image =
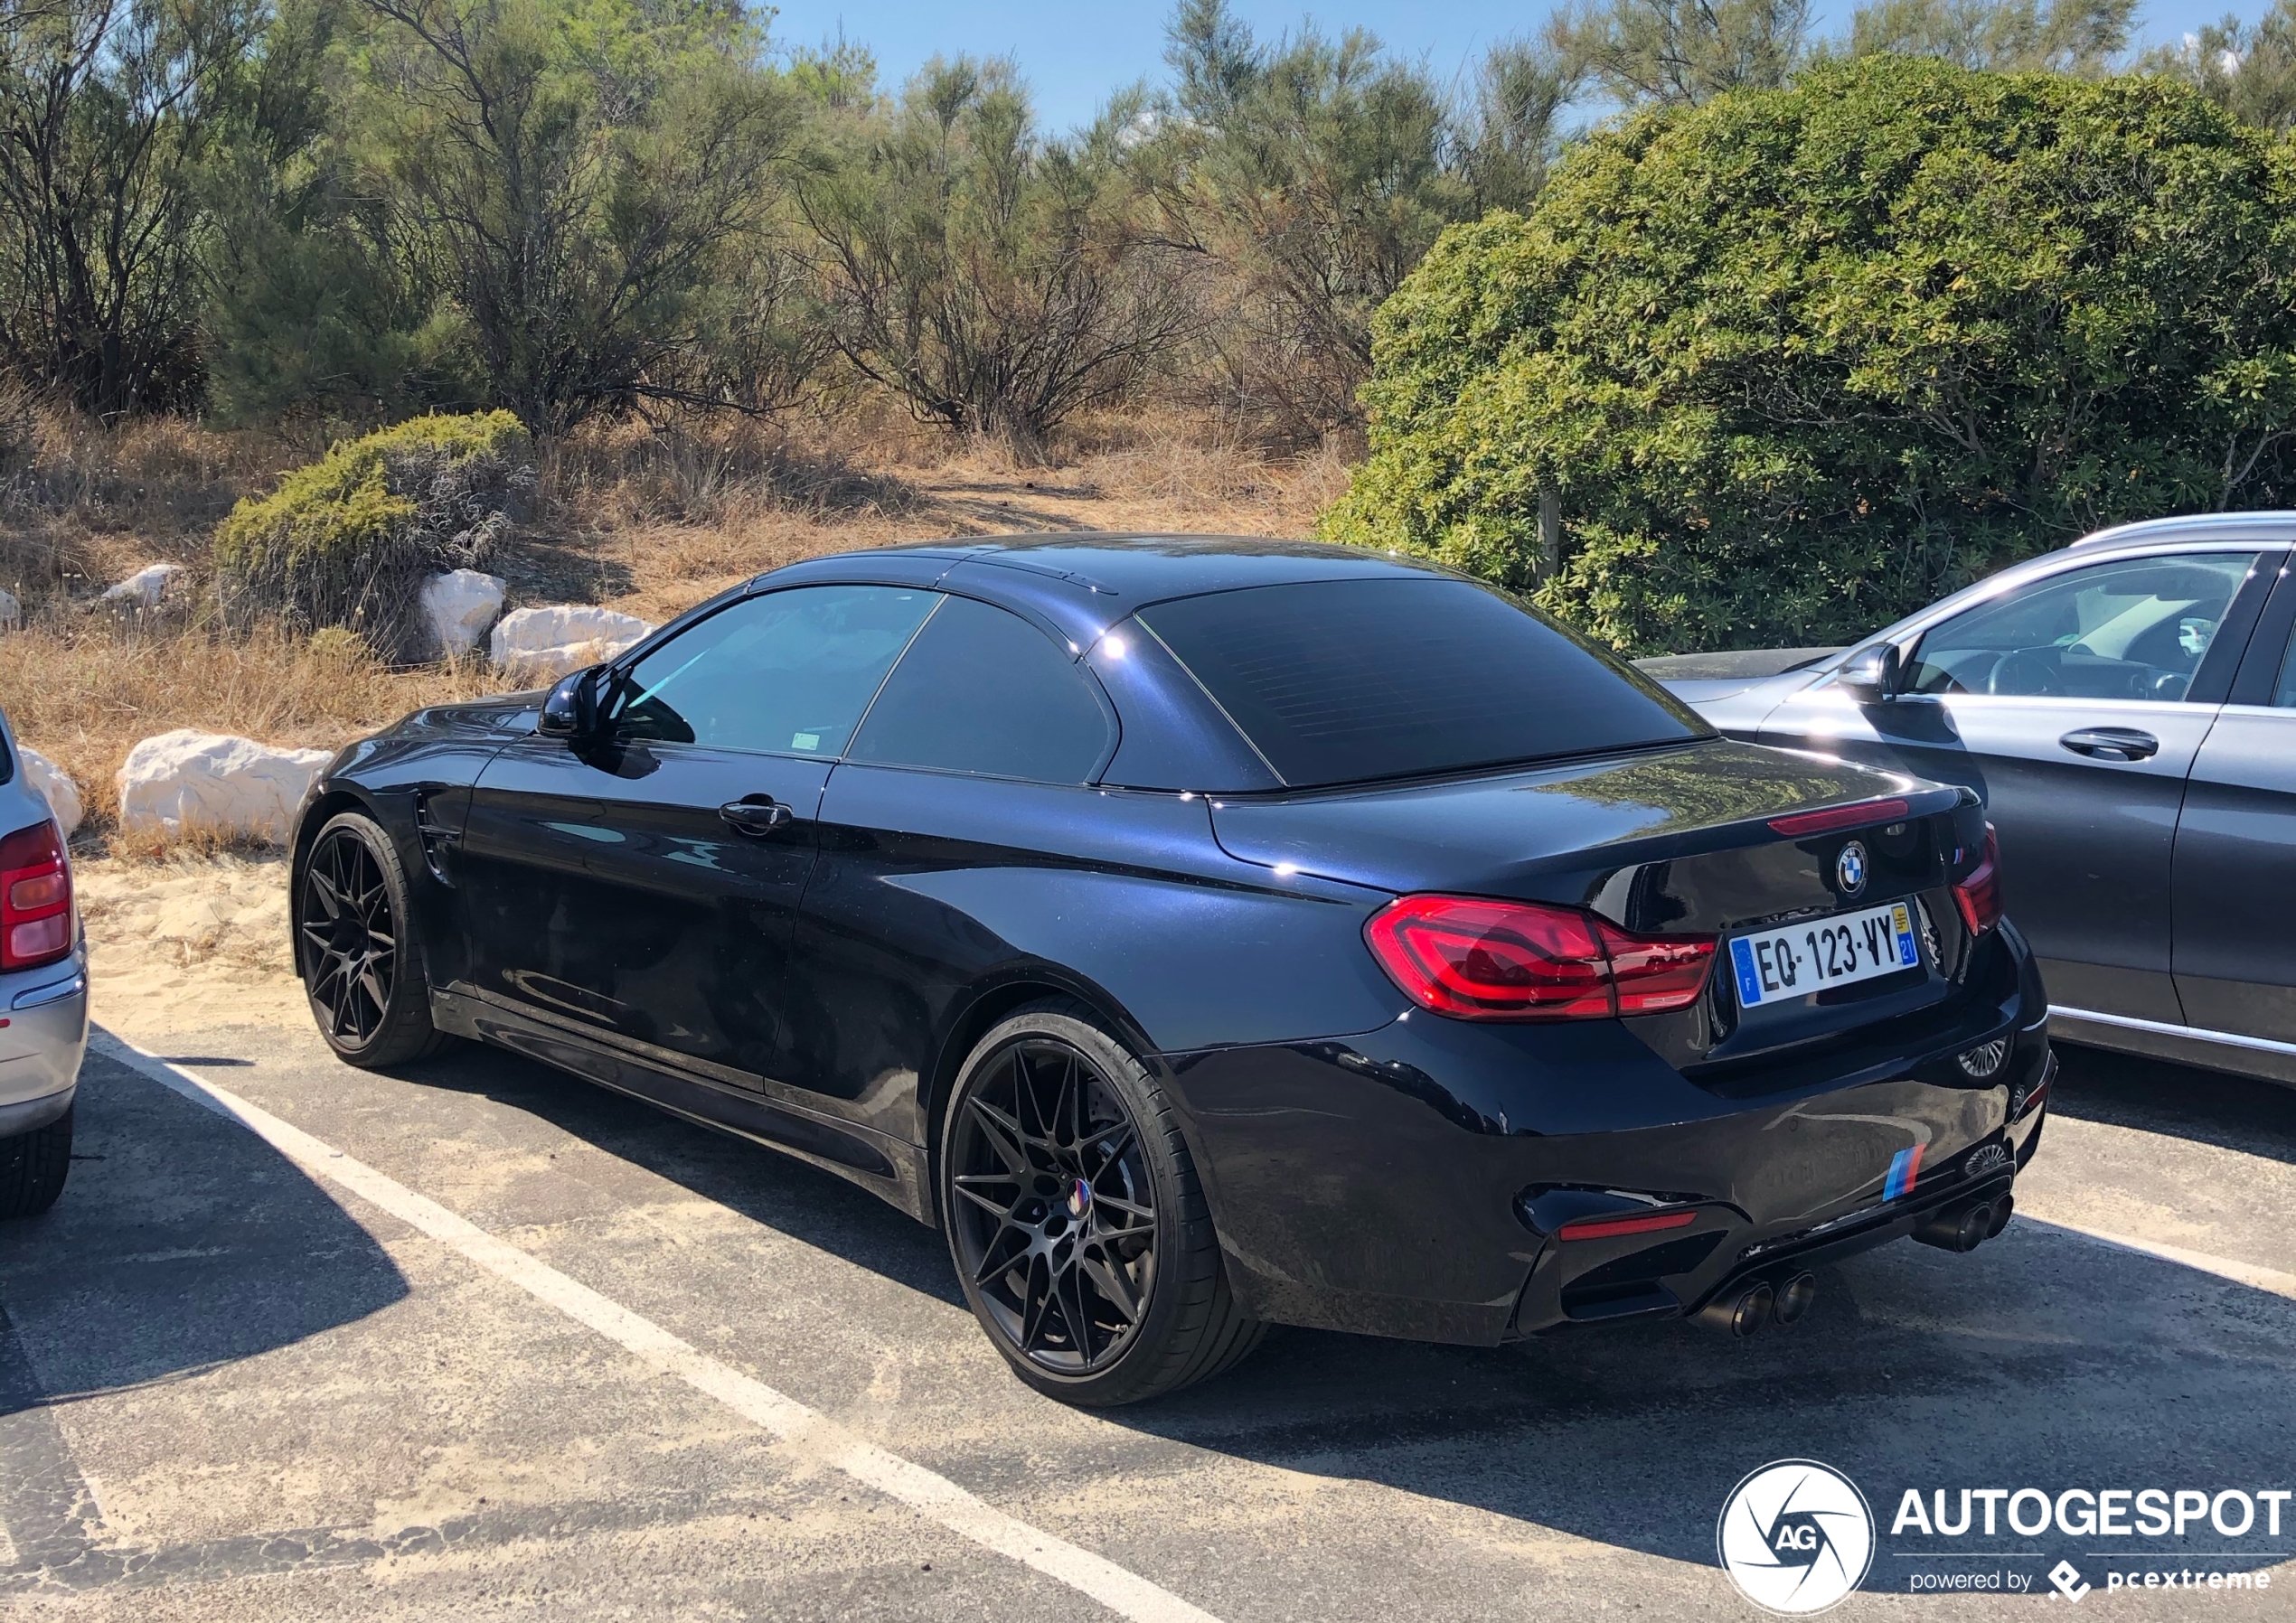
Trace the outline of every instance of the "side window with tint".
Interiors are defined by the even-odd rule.
[[[609,700],[611,726],[619,737],[772,753],[839,756],[889,671],[936,602],[927,590],[872,586],[819,586],[773,592],[734,603],[645,654],[625,673]]]
[[[1907,677],[1912,690],[1927,693],[2182,700],[2254,558],[2252,553],[2197,553],[2104,562],[2056,574],[1967,610],[1924,633]]]
[[[1089,679],[1067,651],[1015,614],[970,599],[946,597],[902,658],[870,709],[850,758],[885,765],[933,768],[1053,783],[1087,782],[1114,740],[1113,725]]]

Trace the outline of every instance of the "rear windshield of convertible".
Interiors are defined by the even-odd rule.
[[[1215,699],[1288,785],[1311,786],[1432,774],[1708,736],[1698,720],[1652,686],[1509,599],[1463,580],[1388,578],[1281,585],[1223,592],[1153,605],[1137,615]]]

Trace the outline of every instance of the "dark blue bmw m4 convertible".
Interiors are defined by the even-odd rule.
[[[1658,688],[1510,597],[1441,569],[1352,549],[1193,537],[1003,538],[823,558],[771,573],[701,605],[618,658],[538,693],[423,710],[337,757],[302,813],[293,868],[296,962],[328,1042],[354,1065],[395,1065],[458,1037],[498,1045],[831,1169],[943,1230],[972,1309],[1021,1378],[1068,1401],[1106,1405],[1152,1397],[1228,1367],[1275,1322],[1479,1345],[1636,1315],[1695,1315],[1741,1335],[1805,1310],[1816,1264],[1904,1235],[1965,1252],[2001,1227],[2047,1107],[2046,1000],[2025,942],[2000,914],[1993,841],[1971,793],[1721,738]]]

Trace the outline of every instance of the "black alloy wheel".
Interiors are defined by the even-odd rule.
[[[356,1065],[373,1066],[400,1063],[433,1052],[443,1040],[431,1026],[420,957],[408,938],[404,874],[381,828],[362,814],[347,812],[334,819],[318,834],[305,862],[296,894],[296,959],[321,1032],[338,1055]]]
[[[958,1125],[952,1185],[963,1206],[954,1215],[964,1263],[991,1315],[1022,1356],[1062,1375],[1089,1374],[1115,1364],[1137,1331],[1155,1281],[1155,1205],[1137,1127],[1107,1079],[1077,1048],[1039,1037],[1012,1043],[992,1061],[989,1075],[968,1095]]]
[[[1097,1406],[1158,1395],[1223,1370],[1256,1346],[1263,1329],[1232,1298],[1189,1149],[1162,1090],[1137,1058],[1077,1006],[1065,1000],[1021,1011],[987,1034],[962,1071],[948,1106],[943,1140],[941,1206],[966,1299],[1002,1354],[1025,1382],[1065,1401]]]

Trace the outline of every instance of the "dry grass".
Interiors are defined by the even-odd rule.
[[[996,446],[958,444],[889,413],[863,411],[787,427],[714,421],[656,431],[634,423],[594,427],[546,454],[534,517],[493,566],[510,582],[510,605],[597,601],[658,623],[733,582],[798,558],[862,547],[964,535],[1039,530],[1175,531],[1297,536],[1345,485],[1347,446],[1276,459],[1183,413],[1114,416],[1080,425],[1054,447],[1049,465],[1022,464]],[[155,558],[192,564],[204,586],[209,532],[235,500],[316,452],[265,436],[214,433],[178,420],[108,429],[52,412],[19,413],[14,435],[0,400],[0,452],[15,459],[0,491],[0,580],[26,601],[27,629],[0,637],[0,700],[22,737],[73,774],[89,808],[85,844],[104,847],[117,805],[113,774],[136,739],[181,727],[240,734],[283,746],[333,747],[421,704],[500,690],[500,675],[475,663],[391,670],[353,648],[325,648],[268,627],[240,636],[218,629],[197,595],[160,618],[127,622],[92,609],[100,586]]]
[[[541,513],[550,530],[542,561],[588,568],[591,596],[656,622],[740,578],[806,557],[870,546],[960,536],[1050,530],[1158,531],[1303,536],[1347,481],[1346,447],[1332,446],[1305,455],[1272,459],[1179,414],[1162,413],[1088,422],[1063,438],[1051,466],[1017,462],[1004,450],[882,418],[805,425],[785,434],[723,423],[654,436],[629,425],[579,436],[544,471]],[[561,601],[579,581],[514,558],[506,566],[515,599]]]
[[[92,620],[71,631],[42,624],[0,637],[0,699],[20,738],[63,767],[81,786],[91,836],[102,834],[118,810],[113,775],[136,740],[181,727],[237,734],[283,746],[331,748],[424,702],[479,694],[501,686],[497,678],[473,662],[394,671],[362,653],[315,652],[308,643],[268,628],[241,639],[194,628],[147,635]]]
[[[219,433],[176,418],[137,420],[110,429],[77,414],[29,406],[0,390],[0,584],[28,602],[84,596],[153,561],[172,561],[204,568],[211,529],[241,495],[315,454],[267,435]]]

